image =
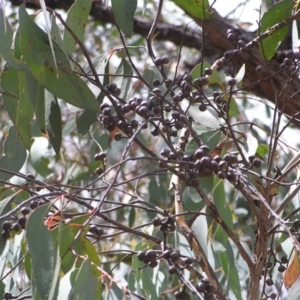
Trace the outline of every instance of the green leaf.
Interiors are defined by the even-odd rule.
[[[46,133],[45,118],[45,89],[41,86],[30,72],[26,72],[26,85],[28,92],[29,97],[33,107],[36,119],[40,129],[43,133]]]
[[[82,229],[82,225],[89,219],[89,215],[84,215],[73,219],[69,222],[65,224],[60,224],[60,226],[52,231],[53,239],[60,248],[60,252],[62,260],[61,265],[62,270],[65,274],[70,271],[77,257],[75,256],[70,247],[78,254],[82,256],[87,256],[89,260],[97,266],[101,264],[95,248],[91,242],[86,238],[87,228]],[[79,236],[74,243],[74,239],[77,235],[80,230],[80,236]],[[64,237],[60,240],[60,235]]]
[[[97,73],[97,74],[101,74],[101,76],[99,76],[99,78],[103,86],[106,86],[109,82],[109,76],[107,75],[102,75],[104,74],[109,74],[109,61],[111,57],[111,54],[102,54],[91,59],[93,67]],[[97,98],[98,104],[101,104],[105,96],[99,89],[99,88],[90,82],[86,82],[88,86]],[[91,68],[88,63],[83,66],[83,71],[87,74],[92,74],[92,72]]]
[[[133,72],[131,67],[123,56],[116,72],[116,75],[118,75],[114,81],[121,90],[121,95],[120,93],[119,97],[125,100],[128,99],[129,96],[132,91],[132,78]],[[122,75],[126,75],[125,77]]]
[[[83,135],[87,134],[89,130],[91,125],[97,121],[97,117],[95,111],[89,110],[83,110],[85,111],[81,111],[77,112],[76,117],[76,123],[78,132]]]
[[[133,207],[132,206],[129,210],[128,225],[131,229],[133,227],[136,219],[136,209]]]
[[[37,80],[41,86],[45,88],[55,96],[62,99],[76,107],[98,111],[99,107],[94,95],[83,80],[73,73],[69,60],[64,53],[53,40],[53,47],[57,64],[57,70],[56,68],[54,59],[52,55],[47,34],[38,27],[28,15],[23,5],[21,5],[19,11],[19,16],[21,40],[21,48],[24,58],[30,69],[33,75]]]
[[[82,264],[77,274],[73,288],[69,296],[69,299],[76,300],[94,300],[101,299],[102,289],[102,281],[98,278],[99,274],[95,273],[93,268],[89,260],[85,259]]]
[[[67,54],[67,52],[66,47],[63,40],[61,35],[61,31],[58,26],[56,22],[56,17],[52,15],[51,16],[51,35],[52,39],[56,42],[65,54],[66,56]]]
[[[256,155],[260,157],[261,158],[263,158],[268,154],[269,150],[269,146],[266,144],[259,144],[256,151]]]
[[[229,116],[236,116],[240,114],[238,105],[237,104],[235,100],[235,99],[232,98],[230,101]]]
[[[3,295],[4,295],[5,291],[5,287],[6,287],[4,283],[3,282],[2,280],[0,283],[0,294]]]
[[[31,82],[27,80],[30,75],[29,69],[24,72],[16,70],[8,65],[4,66],[1,76],[1,85],[5,92],[3,94],[3,101],[7,111],[18,132],[18,134],[23,144],[26,149],[30,149],[31,143],[31,122],[32,122],[34,113],[31,100],[32,94],[30,90],[32,87]]]
[[[9,212],[11,210],[12,204],[16,195],[18,194],[18,192],[5,198],[0,201],[0,215],[2,216]],[[0,241],[1,239],[0,246],[0,256],[5,248],[6,244],[6,243],[1,236]],[[2,225],[4,221],[6,221],[7,220],[4,220],[0,221],[0,228],[2,228]]]
[[[186,187],[184,190],[182,197],[184,205],[185,208],[191,211],[201,210],[204,206],[204,203],[198,193],[196,194],[196,190],[189,187]],[[195,200],[194,202],[194,198],[195,196]]]
[[[3,69],[1,75],[1,80],[0,84],[4,91],[2,92],[2,96],[4,104],[4,105],[9,116],[13,123],[15,124],[17,119],[17,114],[19,95],[19,72],[15,69],[6,64]]]
[[[190,73],[190,74],[192,77],[192,81],[193,81],[198,78],[199,78],[204,75],[204,72],[205,68],[211,68],[211,64],[205,62],[202,64],[200,63],[196,65]],[[219,74],[220,73],[215,70],[216,71],[213,71],[212,75],[209,76],[209,84],[218,83],[222,82]],[[201,74],[201,64],[202,66],[202,70],[203,74]]]
[[[50,48],[53,60],[54,60],[55,69],[57,69],[57,61],[54,50],[53,41],[51,35],[51,29],[49,23],[48,15],[45,1],[43,0],[38,0],[42,9],[44,20],[44,26],[46,29],[48,40],[47,39],[49,46],[50,44]]]
[[[222,245],[226,248],[226,251],[218,254],[222,268],[223,271],[227,280],[227,290],[232,290],[232,291],[236,297],[237,300],[242,300],[240,281],[239,275],[238,274],[236,265],[232,248],[228,240]]]
[[[209,1],[207,0],[172,0],[173,2],[181,8],[187,13],[196,18],[202,20],[208,20],[212,18],[213,14],[208,12],[208,8],[210,7]]]
[[[212,152],[216,147],[220,141],[221,133],[221,131],[219,130],[214,130],[212,131],[208,131],[204,133],[200,134],[200,138],[203,143],[209,147]]]
[[[213,200],[218,210],[219,214],[221,218],[227,225],[231,230],[233,228],[233,224],[232,213],[230,209],[229,204],[227,200],[225,193],[224,184],[223,180],[217,179],[215,183],[215,188],[213,192]],[[219,225],[218,230],[222,232],[222,234],[220,234],[222,238],[223,239],[219,241],[223,244],[228,239],[228,235]]]
[[[51,93],[47,92],[46,91],[45,100],[45,123],[46,131],[49,137],[52,146],[56,154],[59,154],[62,138],[62,132],[61,117],[60,108],[58,104],[57,100]]]
[[[133,28],[134,14],[137,7],[137,0],[112,0],[112,8],[117,25],[118,25],[123,33],[128,37],[132,36]]]
[[[15,125],[18,131],[21,140],[25,148],[28,150],[30,149],[32,141],[31,138],[31,123],[33,119],[34,112],[31,100],[31,96],[28,89],[28,84],[31,84],[27,80],[27,73],[30,73],[30,71],[24,72],[19,72],[19,98],[17,110],[17,116]],[[31,74],[28,74],[29,78]]]
[[[83,35],[84,35],[85,25],[91,9],[92,1],[93,0],[76,0],[74,4],[73,4],[68,12],[67,17],[66,23],[68,26],[80,41],[82,41]],[[69,31],[65,28],[64,31],[64,35],[63,40],[66,47],[67,53],[71,54],[74,50],[76,43],[73,37]]]
[[[200,138],[202,142],[210,148],[211,152],[214,151],[214,150],[220,141],[221,134],[220,130],[213,130],[211,131],[207,131],[200,134],[199,135]],[[186,150],[186,154],[190,154],[195,153],[195,151],[199,148],[198,145],[194,139],[188,143]]]
[[[268,10],[263,16],[260,23],[260,33],[262,34],[274,25],[283,21],[287,18],[291,16],[294,0],[283,0],[271,6]],[[281,29],[274,32],[260,43],[259,46],[262,57],[270,60],[274,55],[281,42],[283,41],[289,29],[289,26],[286,26]]]
[[[220,128],[220,123],[219,118],[216,112],[216,111],[209,107],[203,112],[199,111],[199,105],[197,104],[192,104],[189,109],[189,113],[195,122],[195,124],[198,128],[198,125],[205,126],[207,131],[207,128],[214,129]]]
[[[16,60],[11,49],[12,45],[13,35],[14,34],[12,29],[8,21],[5,16],[5,12],[2,6],[0,6],[0,53],[6,62],[12,67],[18,70],[26,70],[28,67],[24,64]]]
[[[153,269],[149,267],[145,267],[140,271],[141,273],[141,288],[142,288],[144,293],[146,293],[148,299],[159,299],[159,295],[157,295],[156,288],[156,283],[154,279]]]
[[[4,145],[4,153],[0,160],[0,168],[6,170],[8,170],[14,172],[18,172],[21,168],[25,162],[27,155],[26,151],[20,139],[14,126],[9,127],[9,132]],[[9,179],[14,176],[12,175],[1,171],[0,174],[0,179],[4,181]]]
[[[47,215],[52,204],[47,205],[43,205],[34,210],[30,215],[27,222],[26,231],[26,236],[28,243],[28,250],[32,260],[32,276],[34,280],[35,287],[42,299],[52,299],[59,279],[58,263],[60,267],[60,258],[52,238],[51,234],[44,224],[44,219]]]

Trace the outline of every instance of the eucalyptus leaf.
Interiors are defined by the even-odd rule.
[[[77,112],[76,117],[76,123],[78,132],[82,135],[84,135],[88,133],[91,125],[97,121],[98,120],[96,115],[95,111],[91,110],[83,110],[85,111],[81,111]]]
[[[191,105],[189,109],[189,113],[194,120],[196,124],[200,124],[208,128],[215,129],[220,127],[220,121],[216,112],[208,107],[205,112],[199,111],[198,105],[194,104],[192,105]]]
[[[0,53],[1,55],[10,66],[18,70],[25,70],[29,68],[24,64],[18,61],[13,55],[13,53],[11,49],[12,45],[13,35],[14,34],[12,29],[6,17],[5,18],[5,13],[4,9],[0,4]]]
[[[93,94],[86,84],[81,78],[74,74],[71,68],[70,62],[58,45],[53,41],[53,46],[55,57],[55,61],[53,57],[47,34],[33,22],[27,13],[23,5],[20,5],[19,14],[21,41],[21,48],[24,58],[30,69],[33,75],[41,85],[58,98],[62,99],[76,107],[98,111],[99,109],[98,104]]]
[[[10,173],[7,173],[3,170],[7,170],[13,172],[18,172],[21,168],[25,162],[27,155],[26,151],[18,135],[15,127],[11,126],[9,129],[8,135],[5,140],[4,147],[4,153],[0,160],[0,167],[2,170],[0,174],[0,179],[4,181],[10,179],[14,175]]]
[[[92,300],[96,300],[101,299],[102,289],[102,281],[98,279],[98,274],[94,273],[92,266],[89,260],[85,259],[82,264],[78,272],[75,280],[76,284],[74,284],[69,296],[69,299]]]
[[[128,37],[132,36],[133,28],[134,14],[136,10],[137,6],[137,0],[112,0],[112,8],[117,25],[118,25],[123,33]]]
[[[56,153],[57,154],[59,153],[61,145],[62,137],[62,130],[61,117],[60,108],[57,100],[51,93],[47,92],[46,91],[45,100],[45,123],[46,131],[49,137],[52,146]]]
[[[206,68],[211,68],[211,64],[204,62],[203,64],[201,63],[197,64],[190,73],[190,74],[192,77],[192,81],[194,81],[196,79],[202,77],[200,76],[204,76],[204,72]],[[217,73],[216,69],[208,78],[209,78],[209,84],[217,83],[221,83],[221,78],[218,71]],[[202,69],[202,74],[201,72]]]
[[[132,78],[133,72],[131,67],[127,61],[125,60],[127,59],[122,58],[119,66],[116,72],[116,75],[118,75],[114,81],[121,90],[119,97],[125,100],[129,97],[132,91]]]
[[[192,16],[200,20],[208,20],[212,18],[213,14],[207,11],[209,10],[210,5],[208,0],[172,0],[172,1],[186,12]]]
[[[26,236],[28,243],[28,250],[31,256],[33,276],[36,289],[42,299],[53,299],[52,297],[55,293],[55,287],[59,278],[59,272],[57,272],[57,265],[60,259],[57,255],[57,248],[53,241],[50,233],[44,224],[44,219],[47,215],[52,204],[48,205],[44,205],[34,210],[29,216],[26,227]]]
[[[82,40],[84,33],[86,23],[91,9],[92,0],[76,0],[68,11],[66,23],[72,32],[80,42]],[[76,42],[70,32],[66,27],[64,31],[63,41],[67,51],[70,55],[73,52],[76,44]]]
[[[39,84],[30,71],[26,72],[26,86],[29,98],[32,104],[37,122],[41,131],[46,134],[45,115],[45,89],[40,85]]]
[[[0,216],[4,215],[10,211],[12,207],[12,206],[15,196],[19,193],[17,192],[5,198],[0,201]],[[2,242],[0,244],[0,256],[1,256],[3,251],[4,251],[7,242],[3,242],[3,239]],[[1,220],[3,221],[0,221],[0,228],[2,228],[2,224],[6,221],[5,220]]]
[[[292,11],[294,3],[294,0],[284,0],[278,2],[271,6],[268,10],[263,16],[260,23],[260,32],[261,34],[268,30],[271,27],[291,16]],[[261,54],[266,60],[270,60],[274,55],[281,42],[283,41],[290,27],[286,26],[274,32],[260,43],[259,46]]]
[[[28,150],[30,149],[32,141],[31,138],[31,123],[33,120],[34,112],[31,100],[31,96],[29,92],[29,89],[27,77],[27,72],[30,73],[30,71],[23,72],[19,72],[19,97],[17,111],[17,116],[15,125],[18,131],[21,140],[25,148]]]

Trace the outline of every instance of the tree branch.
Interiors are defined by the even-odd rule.
[[[278,91],[282,90],[286,84],[288,77],[287,72],[279,72],[281,61],[277,55],[271,60],[267,64],[261,56],[257,45],[252,48],[244,51],[239,59],[239,64],[245,63],[246,67],[246,72],[243,82],[244,86],[249,86],[248,91],[252,92],[258,96],[269,100],[274,103],[276,93],[271,82],[272,79],[274,84]],[[205,38],[206,40],[204,52],[205,60],[212,63],[218,58],[223,57],[225,51],[234,49],[234,44],[227,39],[227,29],[236,29],[248,42],[256,38],[255,34],[235,26],[215,12],[215,16],[211,20],[205,21]],[[161,22],[156,23],[155,39],[159,41],[170,41],[177,45],[181,44],[186,47],[200,49],[202,44],[201,30],[192,29],[188,27],[184,32],[184,26],[176,26]],[[297,115],[300,110],[300,80],[297,79],[290,83],[289,100],[287,101],[283,98],[279,99],[278,104],[279,109],[285,114],[293,119],[293,123],[300,128],[300,120]],[[100,2],[94,2],[90,14],[97,20],[103,23],[114,23],[113,17],[110,11]],[[134,32],[143,36],[147,37],[151,28],[153,22],[136,17],[134,23]],[[45,1],[48,7],[55,9],[59,8],[67,10],[72,4],[72,0],[52,0]],[[277,74],[269,79],[261,80],[261,75],[256,72],[256,67],[259,65],[265,66],[269,71],[269,75]],[[11,3],[16,6],[21,4],[23,0],[11,0]],[[34,3],[26,2],[27,7],[38,8]],[[251,83],[258,81],[255,85]]]

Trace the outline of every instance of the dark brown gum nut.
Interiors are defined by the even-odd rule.
[[[147,250],[145,254],[147,259],[151,261],[156,259],[157,255],[156,251],[152,250]]]
[[[169,269],[169,273],[172,275],[177,273],[177,268],[174,266],[170,266]]]
[[[164,157],[169,158],[170,154],[170,149],[168,149],[164,148],[160,153],[160,155]]]
[[[97,168],[95,171],[96,175],[101,176],[99,175],[103,174],[104,170],[101,168]]]
[[[121,133],[116,133],[114,136],[114,140],[116,141],[120,141],[122,138],[122,137]]]
[[[101,152],[96,154],[95,154],[94,158],[96,162],[97,161],[104,160],[106,157],[106,153],[105,152]]]
[[[158,227],[156,226],[160,226],[162,223],[160,218],[159,217],[155,217],[152,221],[153,226]]]
[[[162,258],[169,259],[172,252],[172,251],[168,249],[169,250],[165,250],[162,255],[164,257]]]
[[[155,65],[157,66],[161,66],[163,64],[163,60],[160,58],[156,58],[154,62]]]
[[[174,251],[174,252],[171,253],[170,258],[173,262],[176,262],[180,257],[179,253],[178,253]]]
[[[153,261],[148,262],[148,266],[152,268],[154,268],[158,265],[157,261],[153,260]]]
[[[35,180],[35,176],[31,173],[29,173],[25,176],[30,180]]]
[[[137,256],[137,257],[139,261],[144,261],[145,257],[146,259],[145,251],[138,251]]]
[[[199,107],[199,111],[203,112],[206,111],[207,107],[207,105],[203,103],[199,104],[199,105],[198,109]]]

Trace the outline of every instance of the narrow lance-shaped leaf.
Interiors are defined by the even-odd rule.
[[[79,40],[81,41],[84,34],[85,25],[91,9],[92,1],[90,0],[76,0],[68,12],[67,20],[66,22],[69,27]],[[64,39],[63,37],[65,47],[66,47],[68,53],[71,54],[74,50],[76,42],[70,32],[65,28],[64,33]]]
[[[232,248],[232,247],[228,240],[223,243],[225,244],[220,244],[220,247],[225,248],[225,252],[220,252],[218,256],[222,267],[222,269],[227,280],[227,290],[231,290],[234,294],[237,300],[242,300],[241,289],[239,277]]]
[[[4,151],[3,155],[0,160],[0,168],[6,170],[12,171],[13,172],[17,172],[20,170],[24,163],[26,159],[27,155],[26,151],[20,139],[14,126],[10,126],[9,132],[4,144]],[[6,180],[7,180],[14,176],[1,170],[0,175],[0,179],[5,181]]]
[[[67,54],[67,52],[66,47],[62,38],[60,30],[56,22],[56,17],[52,15],[51,18],[51,34],[52,38],[59,46],[65,54],[66,56]]]
[[[53,237],[54,242],[60,247],[60,253],[62,258],[62,262],[61,266],[64,273],[66,273],[70,271],[77,257],[71,250],[70,247],[72,246],[76,253],[83,256],[87,256],[89,260],[93,262],[96,266],[100,265],[100,261],[98,256],[96,250],[91,242],[86,238],[86,234],[88,229],[87,227],[82,229],[83,224],[87,221],[90,216],[88,215],[81,215],[83,216],[73,218],[71,221],[65,224],[61,224],[60,228],[56,228],[51,232]],[[74,241],[75,235],[76,237],[80,231],[80,236]]]
[[[76,123],[78,132],[82,135],[83,135],[87,134],[89,130],[91,125],[97,121],[97,117],[95,111],[89,110],[85,110],[83,111],[79,111],[76,115]]]
[[[53,286],[56,285],[59,278],[59,273],[56,272],[57,266],[57,261],[59,258],[57,255],[57,250],[50,233],[44,224],[44,219],[48,212],[51,205],[43,205],[32,212],[29,216],[26,227],[26,236],[28,243],[28,248],[32,261],[33,280],[35,287],[41,299],[50,299],[51,291],[54,291]]]
[[[137,7],[137,0],[112,0],[112,8],[116,22],[119,27],[124,34],[129,37],[132,35],[133,30],[133,26],[134,14]]]
[[[46,28],[46,30],[48,38],[48,42],[50,46],[51,51],[53,60],[54,60],[55,67],[57,70],[57,61],[54,49],[53,42],[51,35],[50,24],[49,26],[49,21],[48,17],[46,4],[44,0],[38,0],[42,9],[43,14],[44,18],[44,25]]]
[[[3,89],[3,101],[8,114],[15,126],[19,136],[25,148],[29,149],[31,145],[31,124],[33,117],[33,109],[31,101],[31,95],[29,94],[29,90],[31,87],[30,82],[27,82],[27,75],[31,75],[29,70],[23,71],[19,71],[13,68],[6,64],[1,74],[1,85]]]
[[[97,121],[97,117],[95,111],[87,109],[83,111],[78,111],[76,115],[76,123],[78,132],[83,135],[87,134],[90,129],[90,126]],[[102,74],[109,74],[109,62],[110,56],[108,59],[107,55],[101,55],[92,59],[93,65],[97,73]],[[88,85],[97,97],[97,102],[98,100],[99,105],[104,101],[105,94],[100,91],[98,87],[92,85],[91,86],[89,82]],[[109,75],[103,75],[102,84],[105,87],[109,82]],[[88,64],[84,66],[84,71],[88,74],[92,73],[90,67]]]
[[[16,195],[20,193],[18,192],[15,193],[5,198],[0,201],[0,215],[2,216],[7,213],[11,210],[12,204]],[[0,243],[0,256],[5,248],[5,244],[6,244],[2,238],[1,237],[2,241]],[[5,220],[1,221],[0,222],[0,228],[2,228],[2,224],[3,224]]]
[[[211,68],[211,64],[204,62],[203,64],[201,63],[197,64],[190,73],[190,74],[192,77],[192,81],[204,75],[200,73],[202,69],[203,74],[206,68]],[[213,71],[213,73],[208,77],[209,79],[209,84],[216,83],[221,84],[222,81],[220,75],[217,71]]]
[[[89,260],[85,258],[78,272],[76,269],[76,278],[74,282],[73,288],[69,296],[69,299],[79,299],[86,300],[101,299],[102,291],[102,282],[94,272],[91,264]]]
[[[30,100],[31,101],[40,130],[44,133],[46,132],[45,125],[45,89],[40,85],[34,77],[31,72],[26,72],[26,84]]]
[[[26,73],[31,71],[24,72],[19,72],[19,97],[17,111],[16,127],[18,131],[21,140],[25,148],[28,150],[30,149],[32,141],[31,140],[31,123],[33,119],[34,112],[28,89],[28,83],[26,79]]]
[[[208,12],[208,8],[210,7],[209,1],[207,0],[172,0],[172,1],[186,12],[192,16],[198,19],[203,20],[207,20],[213,17],[213,14]]]
[[[127,59],[122,58],[119,66],[116,72],[116,75],[119,75],[114,81],[121,90],[119,97],[125,100],[125,102],[131,92],[132,86],[132,78],[133,72],[131,67],[126,60]]]
[[[268,30],[268,29],[276,24],[281,22],[290,16],[292,12],[293,6],[293,0],[284,0],[277,3],[270,7],[266,13],[264,14],[260,23],[260,32],[261,34]],[[268,37],[264,39],[259,45],[262,56],[269,60],[273,57],[276,51],[280,44],[284,39],[290,27],[286,26],[281,29],[274,32]]]
[[[51,93],[47,92],[46,91],[45,100],[45,125],[46,131],[49,137],[51,144],[53,148],[57,155],[58,154],[60,150],[62,137],[62,131],[61,118],[60,107],[59,107],[57,99]]]
[[[13,31],[10,25],[5,16],[5,12],[1,5],[0,6],[0,53],[7,63],[12,67],[19,70],[24,70],[28,67],[26,65],[16,60],[11,49],[12,42],[13,38]]]
[[[6,63],[2,71],[0,79],[1,79],[0,84],[3,90],[2,93],[3,102],[7,112],[11,120],[14,124],[16,123],[17,115],[17,111],[19,96],[19,71],[11,67],[7,64]]]
[[[74,74],[71,68],[69,59],[65,55],[64,53],[54,41],[53,43],[53,47],[57,63],[57,68],[56,68],[49,43],[47,34],[38,27],[29,16],[26,11],[24,5],[21,5],[19,11],[19,16],[21,40],[21,48],[24,58],[30,69],[33,75],[38,80],[39,84],[48,90],[54,95],[79,108],[91,109],[97,111],[99,110],[98,104],[93,94],[86,84],[81,78]]]

